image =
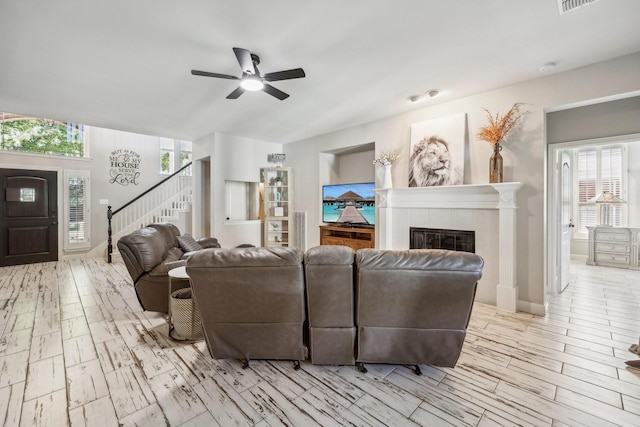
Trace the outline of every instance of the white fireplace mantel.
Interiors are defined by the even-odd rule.
[[[516,226],[516,194],[523,184],[519,182],[461,185],[455,186],[376,189],[376,204],[379,210],[377,246],[382,249],[392,249],[392,226],[394,219],[394,210],[403,209],[487,209],[499,211],[499,249],[498,253],[499,279],[496,294],[496,303],[498,308],[512,312],[516,311],[518,295],[516,280],[516,243],[517,239]]]

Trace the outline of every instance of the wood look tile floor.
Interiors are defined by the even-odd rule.
[[[318,367],[305,362],[297,372],[290,362],[256,361],[245,371],[238,360],[213,360],[202,342],[191,344],[168,340],[165,317],[141,310],[123,264],[90,259],[0,268],[0,423],[5,426],[272,426],[382,426],[502,426],[523,425],[546,426],[640,426],[640,369],[630,368],[623,361],[639,358],[628,351],[630,344],[637,343],[640,332],[640,272],[572,264],[572,283],[563,294],[549,298],[549,315],[509,314],[483,304],[475,304],[465,346],[455,369],[422,366],[423,376],[417,376],[405,366],[367,365],[369,372],[364,375],[353,367]]]

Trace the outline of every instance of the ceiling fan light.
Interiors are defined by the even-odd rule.
[[[240,82],[241,87],[248,91],[256,91],[261,90],[264,86],[263,82],[259,78],[255,77],[247,77],[242,79],[241,84]]]

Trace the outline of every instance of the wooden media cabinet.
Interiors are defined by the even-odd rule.
[[[355,250],[366,248],[375,248],[375,228],[360,228],[356,226],[352,227],[326,225],[328,226],[320,226],[320,245],[342,245],[350,247]]]

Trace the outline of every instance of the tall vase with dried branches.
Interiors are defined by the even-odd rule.
[[[489,164],[489,183],[496,183],[503,182],[503,159],[500,153],[502,149],[501,143],[505,141],[507,135],[518,123],[525,113],[520,111],[520,107],[523,103],[515,103],[507,113],[501,117],[497,114],[494,116],[487,110],[483,108],[487,114],[489,123],[488,125],[481,127],[476,135],[478,139],[488,142],[493,145],[493,152]]]

